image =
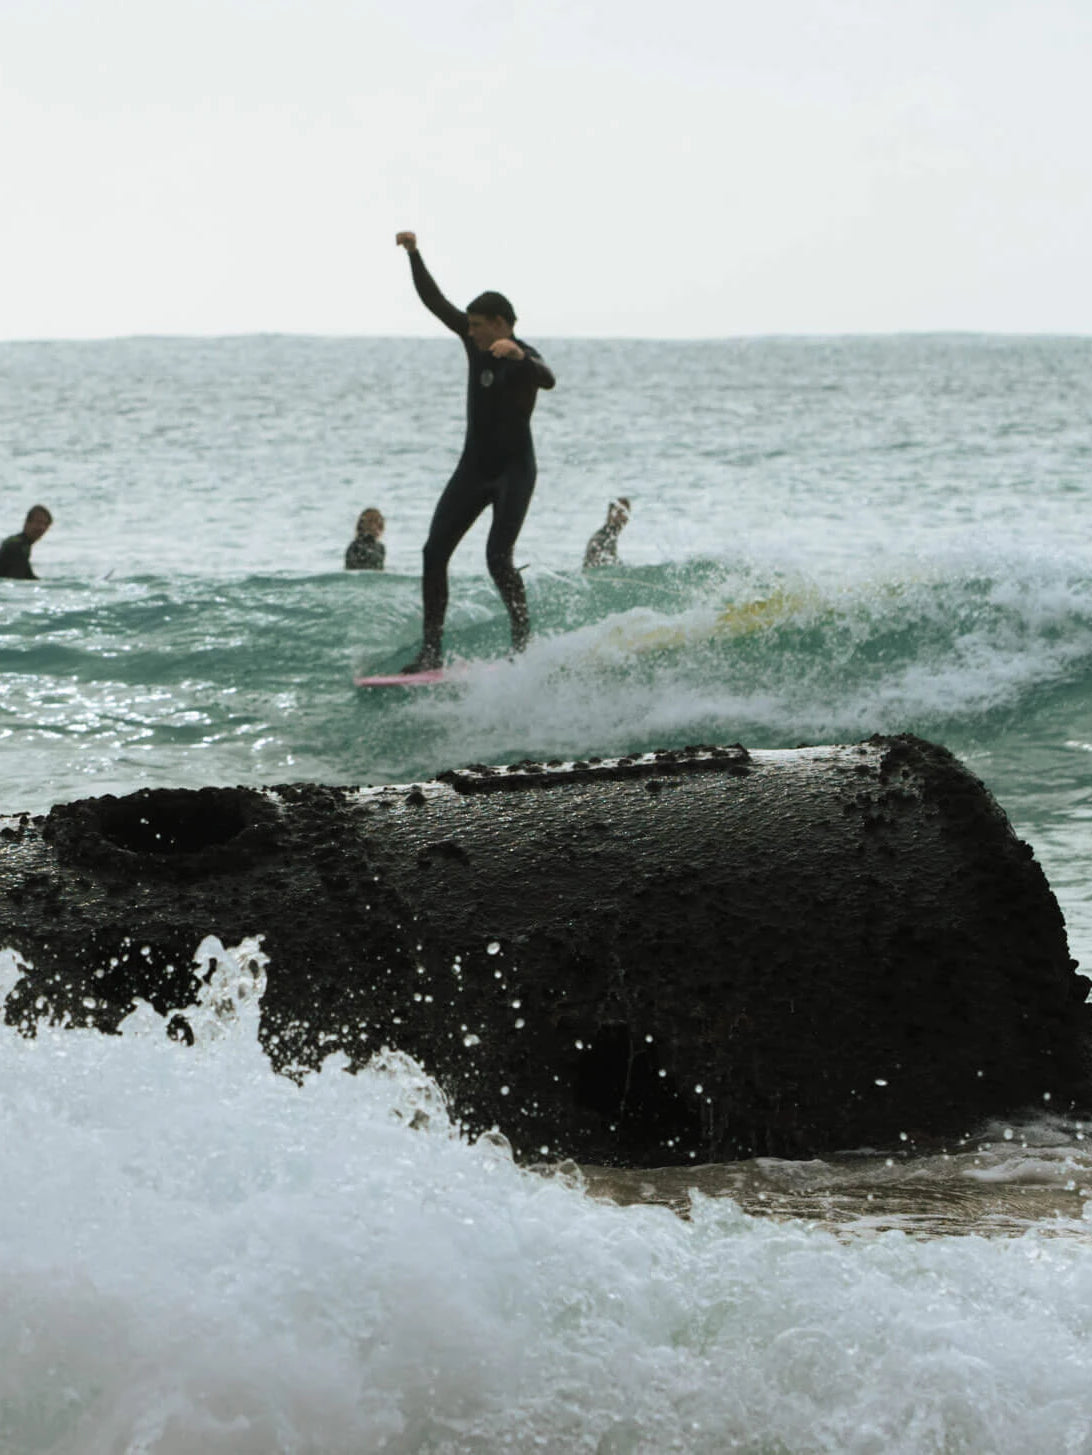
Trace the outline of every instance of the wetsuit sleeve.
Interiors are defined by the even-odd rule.
[[[537,387],[545,390],[549,390],[555,387],[556,379],[553,373],[535,349],[519,340],[520,346],[524,351],[525,362],[529,363],[534,373]]]
[[[408,253],[414,285],[422,302],[445,326],[462,338],[467,338],[468,317],[465,311],[458,308],[444,297],[425,265],[418,251],[414,250]]]

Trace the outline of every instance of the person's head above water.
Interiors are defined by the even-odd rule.
[[[34,505],[28,512],[25,519],[23,530],[23,534],[32,541],[36,541],[44,535],[52,523],[53,519],[51,512],[44,505]]]
[[[357,520],[356,529],[357,536],[370,535],[377,539],[382,535],[385,528],[385,521],[381,512],[373,507],[363,510]]]
[[[630,510],[630,502],[628,498],[619,496],[609,504],[607,514],[607,524],[620,528],[626,524],[629,518]]]

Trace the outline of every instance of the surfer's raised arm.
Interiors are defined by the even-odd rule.
[[[467,338],[468,314],[445,298],[426,267],[418,251],[416,234],[411,231],[402,231],[396,234],[396,244],[405,248],[409,257],[414,285],[422,302],[444,325],[462,338]]]

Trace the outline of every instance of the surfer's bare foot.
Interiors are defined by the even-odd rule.
[[[439,648],[426,645],[420,651],[416,657],[400,669],[400,674],[404,675],[415,674],[420,672],[438,670],[442,665],[442,655]]]

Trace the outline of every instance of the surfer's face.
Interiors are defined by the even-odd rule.
[[[512,326],[502,317],[469,313],[467,331],[471,340],[480,351],[487,352],[491,345],[499,339],[512,336]]]
[[[37,542],[48,530],[51,523],[51,518],[41,512],[32,512],[27,516],[24,526],[24,533],[30,541]]]

